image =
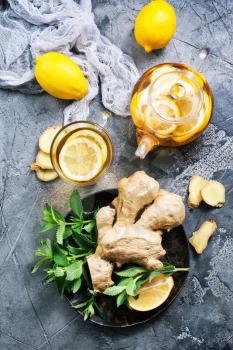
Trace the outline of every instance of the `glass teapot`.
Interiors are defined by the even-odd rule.
[[[213,107],[213,97],[209,86],[205,78],[195,69],[183,64],[167,63],[155,66],[144,73],[135,86],[133,92],[131,102],[131,115],[136,127],[138,147],[136,153],[137,156],[143,159],[152,149],[160,145],[163,146],[177,147],[188,143],[198,138],[208,125],[211,119]]]

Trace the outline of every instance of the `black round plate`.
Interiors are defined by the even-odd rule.
[[[91,321],[102,326],[115,327],[127,327],[143,323],[157,316],[162,311],[167,308],[170,303],[175,299],[182,287],[187,276],[187,272],[177,272],[173,274],[174,282],[174,286],[167,300],[162,305],[155,309],[147,312],[140,312],[128,309],[126,306],[116,307],[113,298],[103,295],[99,295],[99,303],[105,311],[104,319],[95,314],[90,320]],[[169,263],[173,264],[177,267],[189,267],[189,252],[187,239],[183,227],[180,226],[168,232],[164,232],[163,237],[162,244],[167,253],[164,261],[169,261]],[[110,204],[117,195],[117,189],[101,191],[90,195],[83,199],[84,211],[91,211]],[[77,300],[77,296],[68,294],[65,294],[71,304]]]

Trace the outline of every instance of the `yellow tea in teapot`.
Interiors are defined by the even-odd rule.
[[[212,115],[213,101],[211,90],[205,78],[195,69],[182,64],[170,63],[156,65],[144,73],[137,83],[132,94],[131,105],[131,112],[132,118],[136,126],[138,146],[136,153],[140,158],[144,158],[148,152],[159,145],[166,146],[178,146],[186,144],[194,140],[202,133],[209,123]]]

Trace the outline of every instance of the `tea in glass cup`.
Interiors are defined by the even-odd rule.
[[[74,122],[63,127],[56,136],[51,147],[51,157],[52,163],[59,176],[68,182],[80,186],[93,184],[98,180],[101,175],[107,171],[111,164],[112,160],[112,144],[110,138],[104,129],[95,123],[83,121],[77,121],[79,122]]]

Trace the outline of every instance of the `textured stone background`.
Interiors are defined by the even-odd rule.
[[[62,112],[66,103],[55,99],[45,94],[31,96],[0,90],[0,205],[1,215],[0,250],[0,350],[25,350],[29,349],[54,350],[125,349],[129,350],[154,349],[192,349],[233,350],[233,238],[232,234],[233,147],[232,99],[233,93],[233,1],[223,0],[214,1],[188,0],[171,1],[177,12],[177,31],[171,43],[164,49],[147,56],[134,40],[133,33],[133,24],[136,13],[146,1],[140,0],[94,0],[93,4],[97,22],[102,32],[126,52],[132,56],[141,72],[153,65],[164,61],[185,62],[201,70],[207,78],[213,90],[215,105],[213,123],[199,140],[188,146],[177,149],[161,149],[154,152],[143,162],[134,157],[135,146],[134,129],[129,118],[123,118],[115,116],[105,119],[104,110],[98,98],[92,105],[90,118],[105,126],[112,138],[115,148],[115,157],[110,173],[94,187],[82,190],[83,194],[105,188],[115,187],[118,178],[128,175],[137,169],[143,169],[160,180],[163,186],[175,190],[185,196],[187,182],[192,174],[197,173],[220,180],[227,186],[227,203],[223,208],[211,210],[203,206],[188,215],[185,226],[188,237],[204,218],[214,217],[218,223],[218,231],[202,256],[196,256],[190,248],[191,269],[186,285],[177,299],[167,310],[156,319],[142,326],[129,329],[106,329],[84,321],[68,304],[65,300],[61,300],[55,286],[44,287],[41,282],[42,274],[31,275],[31,269],[35,261],[33,253],[39,238],[37,233],[43,200],[48,199],[64,210],[64,204],[72,188],[59,180],[50,185],[39,183],[29,171],[28,166],[33,160],[37,150],[36,142],[42,130],[49,125],[62,121]]]

